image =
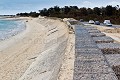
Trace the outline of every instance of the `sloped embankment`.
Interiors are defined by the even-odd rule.
[[[45,25],[45,32],[44,30],[45,35],[44,46],[45,44],[44,49],[44,51],[37,57],[35,63],[34,61],[26,71],[19,80],[56,80],[59,72],[60,66],[61,68],[62,61],[64,57],[64,54],[66,50],[68,39],[69,35],[68,34],[68,29],[67,25],[59,20],[55,20],[47,19],[43,18],[45,19],[41,19],[37,20],[37,22],[43,25],[44,27]]]

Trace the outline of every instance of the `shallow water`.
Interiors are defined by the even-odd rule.
[[[0,40],[4,40],[9,38],[17,34],[25,29],[25,25],[24,21],[20,20],[0,20]]]

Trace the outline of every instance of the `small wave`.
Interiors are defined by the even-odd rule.
[[[17,21],[13,20],[0,20],[0,41],[4,40],[16,35],[24,30],[25,30],[26,26],[25,28],[25,22],[20,20],[21,21],[15,20]]]

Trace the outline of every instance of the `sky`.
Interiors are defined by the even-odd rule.
[[[104,7],[108,5],[117,6],[115,5],[120,5],[120,0],[0,0],[0,15],[16,14],[17,13],[24,12],[37,11],[41,9],[46,8],[52,7],[57,5],[57,6],[61,7],[68,6],[73,6],[84,7],[88,7],[86,8],[90,7],[91,8],[96,7],[100,7],[104,6]]]

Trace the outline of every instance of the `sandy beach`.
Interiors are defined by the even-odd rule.
[[[75,34],[70,32],[67,24],[61,20],[60,19],[40,18],[18,18],[17,20],[21,19],[25,21],[26,27],[26,29],[20,33],[10,38],[0,42],[0,80],[73,80],[74,67],[75,55]],[[116,55],[110,54],[112,55],[105,55],[111,66],[115,65],[119,65],[119,63],[114,63],[116,62],[120,59],[119,58],[115,58],[120,56],[119,54],[114,54]],[[111,29],[113,28],[103,27],[104,28],[98,27],[98,30],[113,38],[118,42],[120,41],[118,38],[120,37],[119,34],[120,33],[107,33],[103,31],[107,29]]]
[[[64,68],[65,66],[67,71],[68,68],[70,73],[70,74],[67,75],[72,77],[73,68],[74,62],[74,40],[74,35],[71,35],[69,39],[69,42],[67,43],[68,37],[68,29],[67,25],[59,20],[48,19],[30,18],[22,18],[22,19],[27,21],[25,21],[26,25],[26,29],[20,33],[10,38],[0,42],[0,80],[34,80],[38,79],[42,80],[42,74],[41,76],[40,73],[40,69],[44,70],[45,69],[52,69],[52,66],[47,66],[48,65],[52,62],[54,62],[53,59],[51,62],[46,62],[46,61],[48,58],[52,59],[52,56],[58,57],[54,59],[55,60],[55,63],[50,65],[52,65],[55,67],[54,76],[50,76],[50,73],[49,75],[50,77],[57,78],[58,72],[55,72],[58,71],[61,66],[59,65],[63,64],[61,63],[64,58],[64,53],[66,52],[65,57],[68,57],[64,60],[67,61],[69,58],[71,64],[64,66],[65,63],[63,63]],[[46,66],[43,65],[40,66],[41,61],[43,61],[45,60],[45,62]],[[34,75],[34,73],[31,73],[32,69],[33,69],[34,72],[38,74]],[[50,55],[52,49],[53,53]],[[72,55],[70,52],[72,49]],[[60,73],[65,73],[66,75],[65,71]],[[36,69],[38,70],[34,70],[34,68]],[[43,76],[47,76],[46,74]],[[37,78],[37,77],[41,77],[41,78]],[[57,51],[59,51],[60,48],[60,52]],[[71,54],[71,56],[68,55]],[[64,76],[63,79],[65,79]],[[41,56],[44,55],[46,56]],[[55,64],[58,63],[57,65]],[[71,66],[70,68],[68,67]],[[49,68],[44,68],[47,67]],[[53,74],[52,71],[51,73]],[[67,45],[65,44],[69,44]],[[67,46],[67,48],[65,47]],[[62,54],[61,52],[62,50]],[[54,56],[53,54],[54,52]],[[28,75],[29,73],[29,77]],[[70,59],[71,58],[73,59]]]
[[[17,80],[25,71],[35,59],[39,54],[38,53],[42,52],[44,45],[43,46],[43,41],[45,36],[44,35],[44,26],[41,25],[35,21],[36,19],[32,20],[28,20],[28,22],[26,22],[26,30],[25,30],[19,34],[11,38],[4,41],[0,42],[0,80]]]

